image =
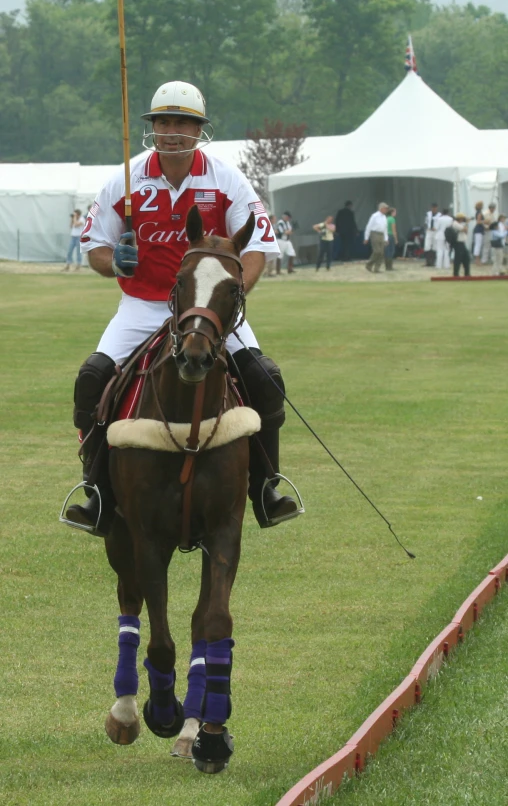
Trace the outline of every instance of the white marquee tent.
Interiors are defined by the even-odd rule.
[[[396,205],[400,233],[404,236],[410,227],[422,224],[424,215],[433,200],[441,206],[451,206],[457,213],[460,207],[467,213],[472,212],[475,189],[468,178],[480,172],[495,172],[502,167],[508,168],[508,131],[480,131],[460,116],[426,85],[418,75],[411,71],[374,113],[355,131],[346,135],[322,138],[319,153],[304,162],[270,177],[269,185],[272,196],[272,207],[278,212],[289,209],[300,226],[295,240],[298,246],[316,242],[311,226],[327,215],[334,215],[347,198],[353,200],[358,225],[363,227],[380,200]]]
[[[347,135],[307,138],[302,149],[305,162],[270,177],[273,210],[278,214],[288,208],[300,225],[295,238],[296,247],[317,244],[311,225],[340,208],[346,199],[353,199],[358,226],[362,227],[381,199],[397,206],[399,231],[404,236],[411,225],[419,225],[431,201],[472,213],[475,201],[481,198],[486,202],[499,200],[500,207],[508,214],[508,130],[480,131],[455,112],[414,73],[410,72],[378,109],[355,131]],[[0,163],[0,258],[29,261],[64,261],[68,245],[70,212],[77,207],[85,212],[104,183],[119,166],[82,166],[77,163],[21,164]],[[213,141],[206,150],[230,164],[238,164],[245,141]]]

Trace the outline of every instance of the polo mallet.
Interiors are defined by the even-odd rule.
[[[118,0],[119,45],[120,49],[121,79],[122,101],[123,137],[123,150],[125,174],[125,221],[126,231],[132,231],[132,214],[131,199],[130,176],[130,152],[129,129],[128,98],[126,53],[125,40],[124,5],[123,0]]]
[[[235,329],[233,333],[241,344],[247,350],[270,381],[276,388],[279,393],[290,406],[295,413],[310,432],[321,445],[331,458],[385,523],[392,535],[410,559],[415,559],[416,555],[408,550],[402,543],[388,520],[355,480],[342,464],[335,456],[316,432],[289,399],[283,390],[279,386],[256,356],[241,338]],[[292,483],[290,483],[300,497],[298,492]]]

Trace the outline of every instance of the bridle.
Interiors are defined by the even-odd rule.
[[[229,321],[225,328],[216,313],[209,308],[193,307],[180,314],[178,303],[178,283],[173,287],[168,302],[173,315],[169,322],[169,334],[171,341],[171,348],[163,357],[152,366],[153,370],[169,358],[176,358],[183,349],[183,341],[188,335],[196,333],[202,335],[209,341],[214,364],[220,359],[226,371],[225,343],[227,338],[234,329],[242,324],[245,318],[245,294],[242,263],[239,257],[229,252],[210,247],[189,249],[182,258],[181,266],[189,255],[196,254],[210,255],[234,260],[239,269],[240,284],[235,306]],[[216,432],[227,404],[227,376],[224,372],[224,390],[221,404],[213,429],[204,443],[200,446],[199,433],[203,410],[206,378],[196,385],[190,432],[185,445],[181,445],[177,442],[165,417],[158,396],[152,370],[151,375],[154,396],[161,419],[173,443],[185,456],[179,479],[183,488],[182,501],[182,538],[179,550],[187,553],[199,547],[207,551],[201,543],[191,544],[191,501],[196,455],[208,446]],[[198,317],[203,319],[212,326],[213,336],[209,330],[197,326],[185,326],[189,321]]]
[[[243,278],[243,268],[240,258],[234,254],[220,249],[210,248],[191,248],[183,255],[181,266],[189,255],[196,254],[201,254],[227,258],[234,261],[239,268],[240,280],[240,285],[235,307],[228,323],[225,328],[215,312],[209,308],[196,307],[190,308],[179,315],[178,296],[178,284],[176,283],[171,292],[169,302],[173,315],[169,325],[173,348],[173,353],[175,357],[181,352],[183,341],[189,334],[199,334],[207,338],[211,346],[211,355],[215,361],[223,351],[225,342],[235,327],[239,327],[245,320],[245,292]],[[212,326],[214,337],[211,337],[209,331],[195,326],[184,327],[184,322],[197,317],[203,319]]]

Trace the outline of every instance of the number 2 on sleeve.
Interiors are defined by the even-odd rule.
[[[264,228],[264,232],[261,238],[261,242],[273,242],[275,239],[274,235],[270,233],[271,229],[271,225],[269,219],[265,216],[261,216],[257,221],[257,227],[261,229]]]

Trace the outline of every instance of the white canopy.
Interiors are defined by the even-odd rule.
[[[297,247],[317,244],[312,225],[335,213],[347,198],[353,200],[358,226],[362,228],[380,200],[384,200],[397,207],[399,232],[403,237],[411,226],[421,224],[424,213],[432,201],[471,213],[476,197],[497,201],[496,188],[501,182],[500,208],[508,213],[508,130],[479,131],[454,111],[413,72],[409,72],[402,82],[370,117],[354,132],[341,136],[307,138],[302,149],[305,162],[269,177],[273,211],[278,214],[289,208],[300,225],[295,240]],[[64,261],[69,240],[69,215],[76,206],[85,212],[102,186],[118,166],[82,166],[77,163],[21,164],[0,163],[0,258],[32,261]],[[237,166],[247,141],[240,141],[214,141],[207,146],[207,152]],[[471,175],[489,171],[488,179]]]
[[[423,217],[431,202],[468,211],[470,202],[466,178],[481,171],[495,171],[502,166],[508,167],[508,131],[480,131],[464,119],[449,106],[412,70],[372,115],[355,131],[346,135],[320,138],[319,151],[304,162],[269,177],[273,208],[278,213],[288,208],[300,225],[296,241],[298,246],[316,242],[311,227],[328,215],[333,215],[346,199],[353,199],[358,225],[362,228],[381,199],[397,207],[399,231],[404,237],[409,228],[423,223]]]
[[[78,163],[54,163],[42,164],[28,163],[16,164],[0,163],[0,257],[4,259],[40,262],[65,261],[70,235],[70,213],[77,207],[85,213],[101,186],[116,166],[82,166]]]

